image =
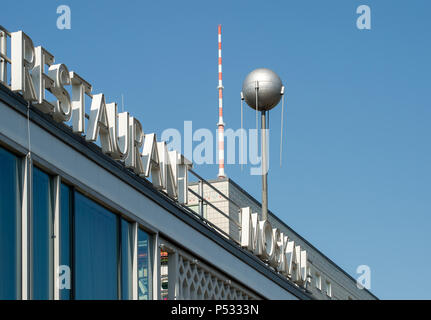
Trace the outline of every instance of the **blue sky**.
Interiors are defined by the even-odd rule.
[[[91,83],[95,93],[104,92],[108,101],[120,101],[124,93],[125,108],[142,121],[144,132],[161,134],[165,128],[177,128],[182,131],[184,120],[193,121],[193,127],[215,130],[218,117],[217,66],[217,24],[223,25],[224,118],[227,127],[237,129],[240,125],[240,92],[243,79],[254,68],[267,67],[277,71],[286,86],[287,114],[283,152],[283,167],[279,167],[280,106],[271,111],[271,140],[269,186],[269,208],[345,270],[355,277],[356,267],[365,264],[371,267],[371,291],[382,299],[429,299],[431,257],[430,252],[431,199],[430,192],[431,171],[430,128],[431,20],[429,16],[431,3],[425,0],[407,1],[343,0],[317,1],[30,1],[16,0],[1,7],[0,23],[11,31],[23,30],[32,38],[35,45],[41,45],[54,54],[56,61],[64,63]],[[250,176],[247,167],[242,172],[237,164],[226,167],[227,175],[260,200],[260,176]],[[371,6],[372,30],[356,29],[356,8],[363,4]],[[58,30],[56,9],[62,3],[71,7],[72,30]],[[216,178],[217,165],[201,165],[195,169],[207,179]],[[255,127],[254,112],[246,106],[246,128]]]

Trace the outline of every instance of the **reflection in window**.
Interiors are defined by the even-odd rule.
[[[74,271],[75,299],[96,299],[109,300],[118,298],[118,261],[119,255],[118,244],[118,217],[93,201],[76,192],[75,195],[75,204],[74,247],[75,254]]]
[[[72,297],[70,291],[72,281],[71,276],[70,267],[71,269],[71,252],[70,248],[71,242],[71,234],[70,230],[71,224],[70,225],[71,217],[71,199],[72,193],[70,187],[64,184],[61,184],[60,201],[60,241],[60,266],[62,266],[61,272],[59,273],[60,277],[59,290],[60,288],[60,300],[68,300]]]
[[[121,218],[121,282],[121,294],[123,300],[127,300],[132,299],[132,272],[133,250],[133,230],[132,232],[133,225],[127,221]]]
[[[20,208],[19,203],[18,163],[18,159],[13,155],[0,147],[0,258],[0,299],[7,299],[9,300],[18,298],[19,278],[20,275],[18,269],[20,264],[19,261],[18,248],[19,242],[18,238],[20,233],[18,230],[19,226],[19,212]]]
[[[138,258],[137,256],[138,264],[138,300],[148,300],[152,299],[152,268],[151,266],[152,262],[150,258],[151,256],[151,241],[150,237],[147,233],[140,229],[138,231]]]
[[[43,300],[52,298],[52,265],[51,260],[53,247],[52,238],[52,202],[51,179],[49,175],[35,167],[33,169],[33,198],[32,235],[32,252],[31,257],[32,262],[31,266],[32,292],[32,299]]]
[[[168,292],[169,286],[169,276],[168,272],[169,268],[168,264],[169,260],[169,253],[161,248],[160,255],[160,262],[161,292],[161,299],[164,300],[168,300],[169,294],[169,290]]]

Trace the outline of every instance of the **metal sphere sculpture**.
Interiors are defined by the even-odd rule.
[[[246,102],[252,109],[256,110],[256,101],[258,101],[257,111],[268,111],[275,107],[279,103],[283,93],[283,85],[279,76],[271,70],[266,68],[258,68],[249,73],[244,80],[242,90],[243,96]]]

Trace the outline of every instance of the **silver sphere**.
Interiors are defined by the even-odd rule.
[[[243,83],[242,91],[245,101],[251,108],[256,109],[256,84],[258,87],[257,91],[258,95],[258,104],[257,109],[260,111],[267,111],[275,107],[279,102],[281,98],[283,85],[281,80],[277,74],[271,70],[266,68],[258,68],[248,74]]]

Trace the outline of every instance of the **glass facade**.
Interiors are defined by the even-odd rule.
[[[53,299],[55,286],[54,279],[59,275],[59,298],[63,300],[76,299],[99,299],[103,300],[118,299],[133,299],[133,287],[137,292],[138,299],[148,300],[153,298],[153,281],[152,236],[138,227],[137,236],[134,232],[135,224],[110,211],[64,183],[60,183],[59,224],[59,234],[54,235],[54,177],[35,166],[32,167],[31,209],[28,234],[29,246],[28,267],[30,280],[29,297],[36,300]],[[0,147],[0,258],[0,299],[20,299],[21,293],[21,210],[22,192],[20,167],[23,160]],[[57,237],[59,241],[59,269],[54,268],[54,241]],[[137,283],[133,283],[133,262],[137,262],[136,271]],[[137,248],[137,257],[132,256]],[[133,242],[136,235],[137,243]]]
[[[119,258],[118,237],[118,217],[98,204],[79,193],[76,191],[74,205],[75,205],[74,238],[74,286],[76,299],[98,299],[107,300],[118,299],[118,262]]]
[[[31,243],[31,271],[32,291],[31,298],[36,300],[49,299],[52,297],[52,248],[53,244],[52,237],[52,184],[51,177],[39,169],[35,167],[33,169],[33,199]]]
[[[152,299],[152,265],[151,252],[152,254],[151,245],[151,239],[149,234],[139,228],[138,233],[138,269],[137,267],[138,275],[138,300],[148,300]]]
[[[20,212],[19,197],[19,180],[18,160],[15,156],[4,149],[0,148],[0,258],[0,300],[8,300],[20,298],[18,290],[20,281],[19,280],[20,275],[18,247],[19,245],[19,216]]]

